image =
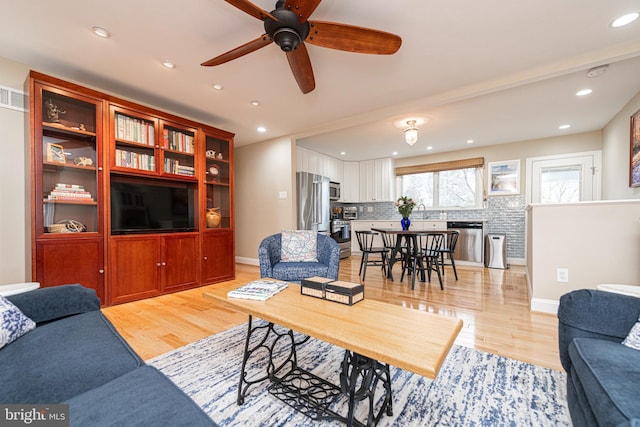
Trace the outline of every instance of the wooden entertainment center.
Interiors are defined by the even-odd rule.
[[[232,279],[235,275],[233,140],[234,134],[36,72],[31,71],[25,84],[30,95],[29,134],[31,153],[30,180],[32,279],[45,287],[77,282],[95,290],[104,305],[117,304]]]

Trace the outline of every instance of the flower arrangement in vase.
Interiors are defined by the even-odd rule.
[[[395,203],[395,205],[402,217],[401,223],[403,230],[408,230],[410,225],[409,217],[416,205],[415,201],[411,198],[407,196],[400,196]]]

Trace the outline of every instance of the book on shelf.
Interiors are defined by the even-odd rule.
[[[118,139],[131,141],[151,146],[155,145],[154,138],[154,128],[152,123],[120,114],[116,113],[115,118],[116,138]]]
[[[166,173],[170,173],[180,175],[191,176],[195,176],[195,168],[192,166],[184,165],[180,164],[178,160],[176,160],[165,158],[165,165],[164,170]]]
[[[163,133],[163,147],[171,150],[183,152],[188,153],[194,153],[194,137],[185,133],[164,128]]]
[[[277,280],[260,279],[251,282],[227,293],[227,297],[244,299],[259,300],[263,301],[268,299],[275,295],[286,288],[289,283]]]
[[[155,157],[152,155],[145,154],[116,149],[115,152],[115,165],[117,166],[149,171],[155,171]]]
[[[93,198],[90,192],[86,191],[82,185],[72,184],[56,183],[54,189],[49,194],[45,200],[52,201],[63,201],[86,202],[94,202]]]

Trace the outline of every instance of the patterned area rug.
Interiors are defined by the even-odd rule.
[[[566,377],[564,373],[460,346],[454,346],[444,363],[436,380],[430,380],[392,366],[393,417],[383,416],[378,426],[555,426],[571,426],[566,401]],[[264,383],[251,388],[243,406],[236,405],[237,389],[247,325],[242,325],[154,358],[148,363],[158,368],[190,396],[220,426],[322,426],[345,425],[335,421],[315,422],[290,408],[267,391],[268,384]],[[311,372],[339,385],[339,371],[344,352],[340,347],[312,339],[298,348],[298,365]],[[333,409],[340,414],[346,414],[346,402],[337,402]],[[359,405],[357,419],[366,420],[366,405]]]

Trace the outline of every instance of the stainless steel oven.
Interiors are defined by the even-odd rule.
[[[335,219],[331,221],[330,236],[337,242],[340,249],[340,258],[346,258],[351,256],[351,225],[349,220],[339,219]]]

